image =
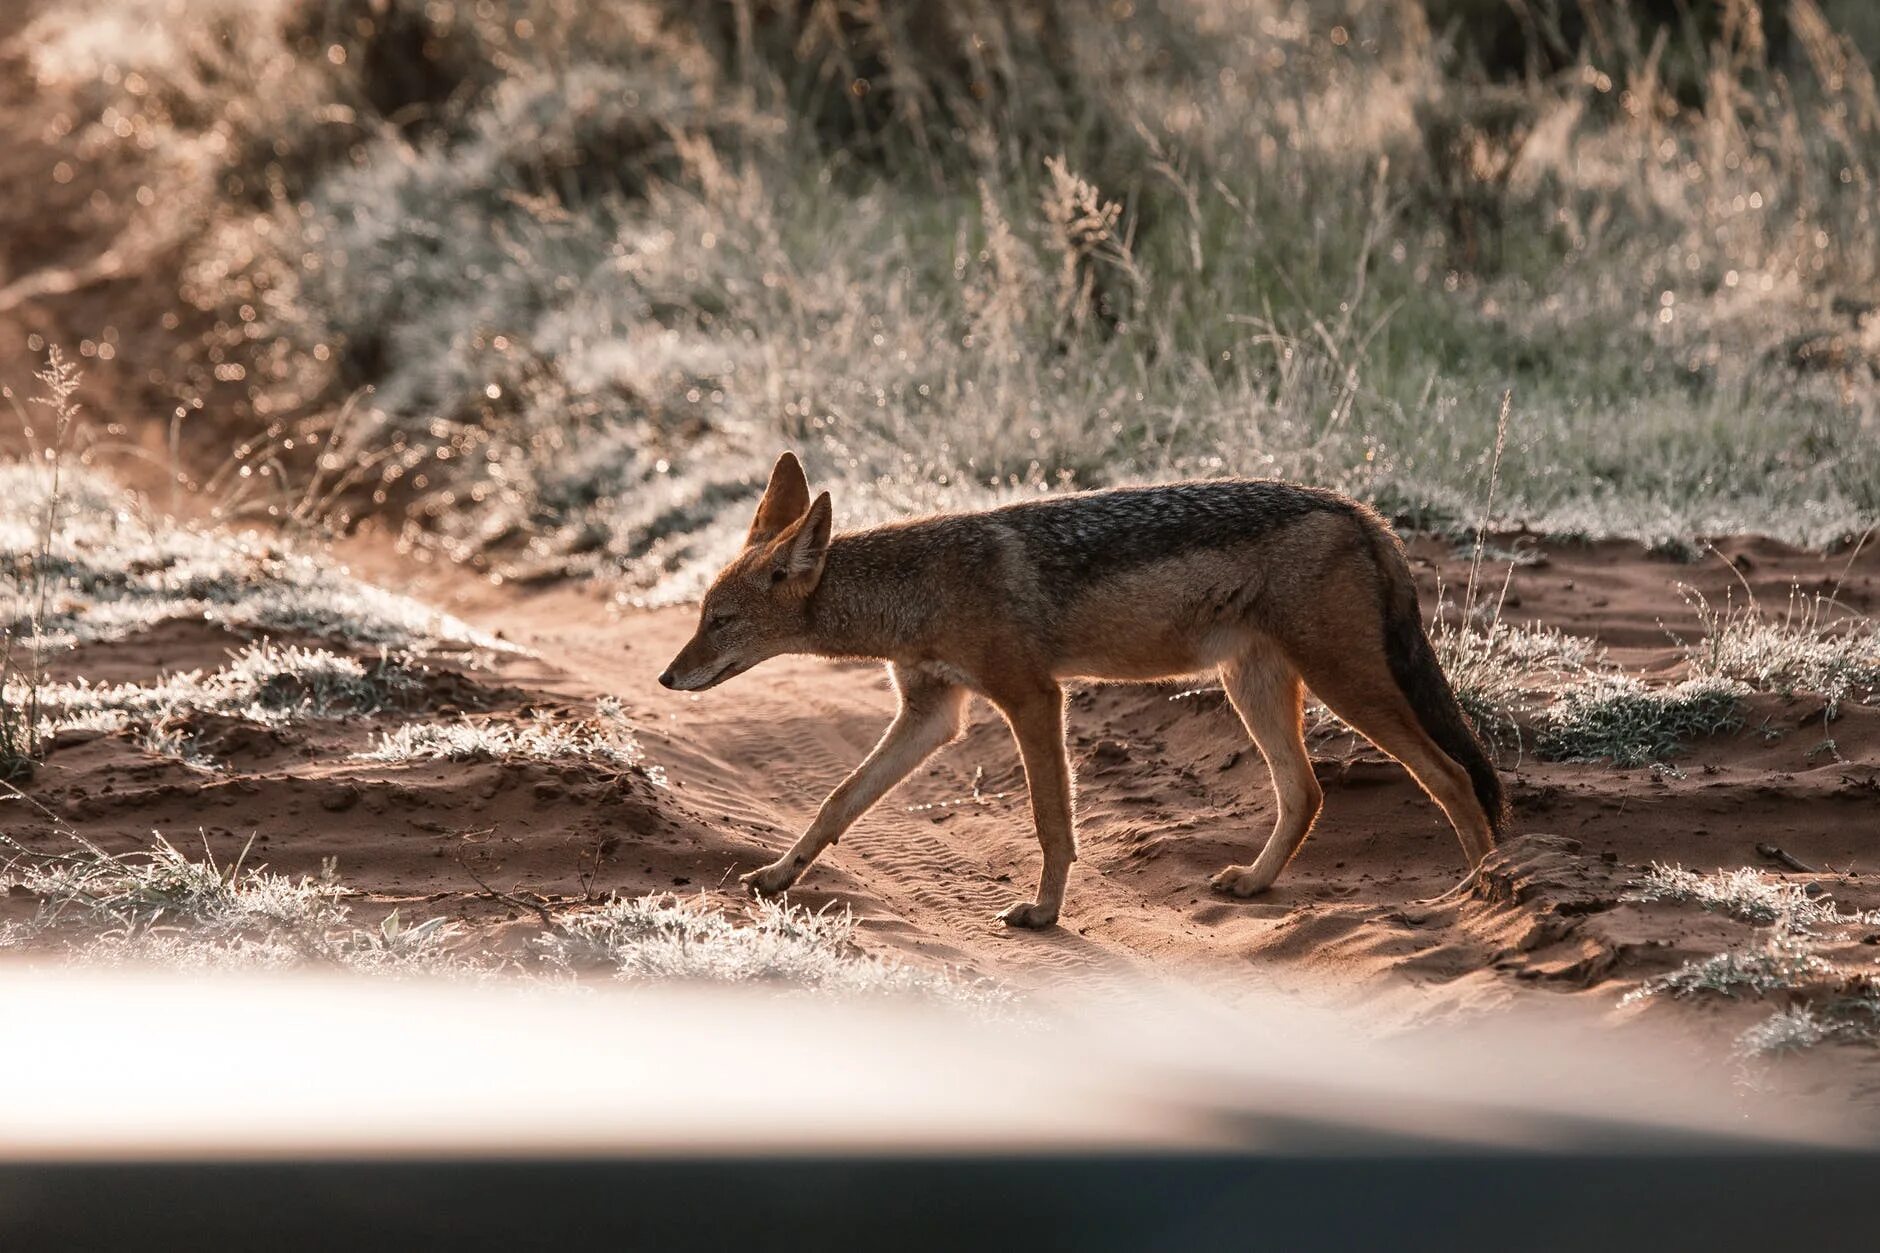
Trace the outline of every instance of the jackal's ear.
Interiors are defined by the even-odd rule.
[[[747,547],[763,544],[775,538],[804,515],[810,507],[810,495],[804,471],[794,453],[786,451],[781,454],[772,471],[766,491],[758,506],[747,540]]]
[[[771,568],[771,582],[777,585],[787,585],[793,590],[805,595],[815,587],[822,573],[832,533],[832,504],[830,494],[825,491],[817,496],[804,515],[775,542],[774,563]]]

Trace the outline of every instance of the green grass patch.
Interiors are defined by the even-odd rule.
[[[1749,688],[1737,681],[1713,677],[1696,678],[1668,687],[1654,687],[1629,675],[1601,674],[1587,677],[1562,689],[1536,718],[1534,749],[1539,756],[1551,760],[1589,762],[1608,761],[1625,768],[1666,761],[1686,748],[1690,741],[1738,729],[1743,725],[1739,707]]]

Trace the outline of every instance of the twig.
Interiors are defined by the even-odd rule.
[[[471,868],[459,846],[455,857],[468,876],[488,895],[500,903],[533,911],[540,917],[546,927],[552,930],[558,925],[550,911],[540,902],[532,902],[494,888]]]
[[[594,888],[603,856],[603,845],[605,841],[605,832],[597,832],[592,849],[591,861],[586,871],[581,871],[579,857],[577,861],[577,878],[581,885],[584,901],[591,903],[595,900]]]
[[[62,817],[36,798],[28,794],[8,780],[0,779],[0,789],[15,799],[23,801],[37,809],[55,824],[63,825],[65,821]],[[0,800],[6,800],[6,796],[0,796]]]
[[[1783,850],[1779,847],[1769,843],[1759,843],[1755,845],[1755,850],[1758,854],[1791,870],[1802,873],[1817,873],[1816,869]]]
[[[1487,498],[1478,528],[1465,596],[1463,615],[1465,626],[1473,620],[1478,577],[1485,549],[1487,528],[1491,523],[1501,464],[1511,412],[1512,388],[1503,390],[1496,428],[1496,436],[1491,465]]]

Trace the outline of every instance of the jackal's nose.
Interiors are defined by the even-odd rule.
[[[676,683],[673,671],[669,666],[665,671],[660,674],[657,681],[664,687],[669,689],[674,688]]]

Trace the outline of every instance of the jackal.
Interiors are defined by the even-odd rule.
[[[1058,918],[1076,848],[1062,683],[1069,679],[1148,681],[1217,669],[1229,700],[1270,769],[1279,807],[1274,830],[1251,865],[1230,865],[1212,878],[1214,888],[1244,898],[1269,888],[1305,840],[1323,804],[1301,733],[1305,689],[1403,765],[1449,818],[1472,868],[1488,854],[1509,818],[1496,768],[1459,706],[1422,626],[1415,589],[1400,542],[1375,511],[1336,492],[1274,481],[1212,480],[1054,495],[980,512],[939,515],[833,536],[830,494],[812,498],[797,457],[786,451],[777,461],[743,547],[705,593],[697,631],[658,678],[668,689],[702,691],[784,653],[886,660],[899,697],[899,710],[877,746],[827,798],[807,830],[780,859],[742,877],[754,892],[773,895],[790,887],[819,853],[937,749],[961,735],[970,694],[984,694],[1009,722],[1022,760],[1044,863],[1035,900],[1012,904],[1000,917],[1014,927],[1048,927]]]

